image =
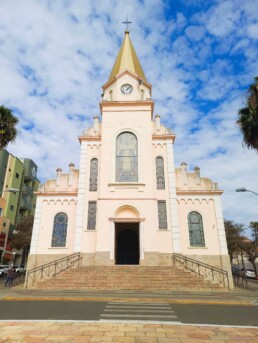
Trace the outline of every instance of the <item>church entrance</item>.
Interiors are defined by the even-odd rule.
[[[115,236],[115,260],[117,265],[139,265],[139,259],[140,255],[139,250],[139,223],[116,223],[115,230],[116,231]]]

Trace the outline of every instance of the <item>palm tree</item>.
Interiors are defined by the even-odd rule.
[[[240,109],[238,113],[239,117],[236,123],[240,128],[243,135],[243,141],[245,145],[249,148],[254,149],[258,151],[258,77],[255,77],[255,83],[251,84],[248,90],[247,97],[246,107]]]
[[[14,142],[17,135],[17,131],[16,126],[19,121],[18,118],[17,118],[13,115],[11,110],[3,106],[0,106],[0,150],[4,148],[8,145],[9,142]]]

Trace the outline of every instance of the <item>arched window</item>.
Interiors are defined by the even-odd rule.
[[[120,134],[117,138],[116,143],[116,182],[138,182],[138,148],[137,139],[135,135],[129,132],[125,132]]]
[[[66,246],[67,228],[68,218],[66,214],[61,212],[57,214],[56,215],[54,219],[53,233],[52,236],[52,242],[51,246],[54,247],[64,247]]]
[[[110,90],[109,95],[109,100],[112,101],[113,101],[113,90]]]
[[[188,225],[189,231],[190,245],[192,246],[201,247],[205,246],[204,236],[202,219],[201,215],[197,212],[190,212],[188,216]]]
[[[98,175],[98,160],[95,158],[91,160],[90,165],[90,178],[89,191],[97,191]]]
[[[156,178],[157,188],[158,190],[165,189],[165,184],[164,167],[164,161],[162,157],[157,157],[156,160]]]
[[[144,90],[141,90],[141,100],[144,100]]]

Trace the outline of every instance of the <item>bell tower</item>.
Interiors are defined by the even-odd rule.
[[[125,35],[120,49],[116,59],[107,83],[103,85],[103,101],[120,101],[124,102],[141,101],[151,100],[151,85],[147,81],[144,72],[131,41],[128,28],[126,28]],[[127,20],[126,24],[130,23]]]

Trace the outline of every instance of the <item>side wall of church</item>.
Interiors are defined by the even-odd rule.
[[[217,221],[214,202],[213,196],[188,195],[190,196],[179,196],[178,199],[179,216],[180,228],[182,254],[189,255],[220,255],[220,246],[219,242]],[[197,212],[201,215],[202,219],[204,236],[205,247],[194,247],[190,245],[189,233],[188,220],[188,214],[194,211]]]
[[[228,253],[221,204],[220,195],[202,196],[204,195],[189,195],[178,196],[179,221],[180,225],[181,253],[184,255],[199,261],[216,267],[227,271],[229,276],[229,281],[232,288],[233,285],[231,275],[231,268]],[[190,245],[189,233],[188,216],[192,211],[197,212],[201,215],[203,224],[204,237],[205,247],[194,247]]]
[[[28,270],[37,266],[56,260],[74,252],[74,233],[76,214],[77,201],[76,197],[66,196],[38,196],[32,237],[30,255],[29,255],[27,268]],[[60,212],[64,213],[68,216],[66,243],[64,247],[52,247],[52,238],[55,216]]]

